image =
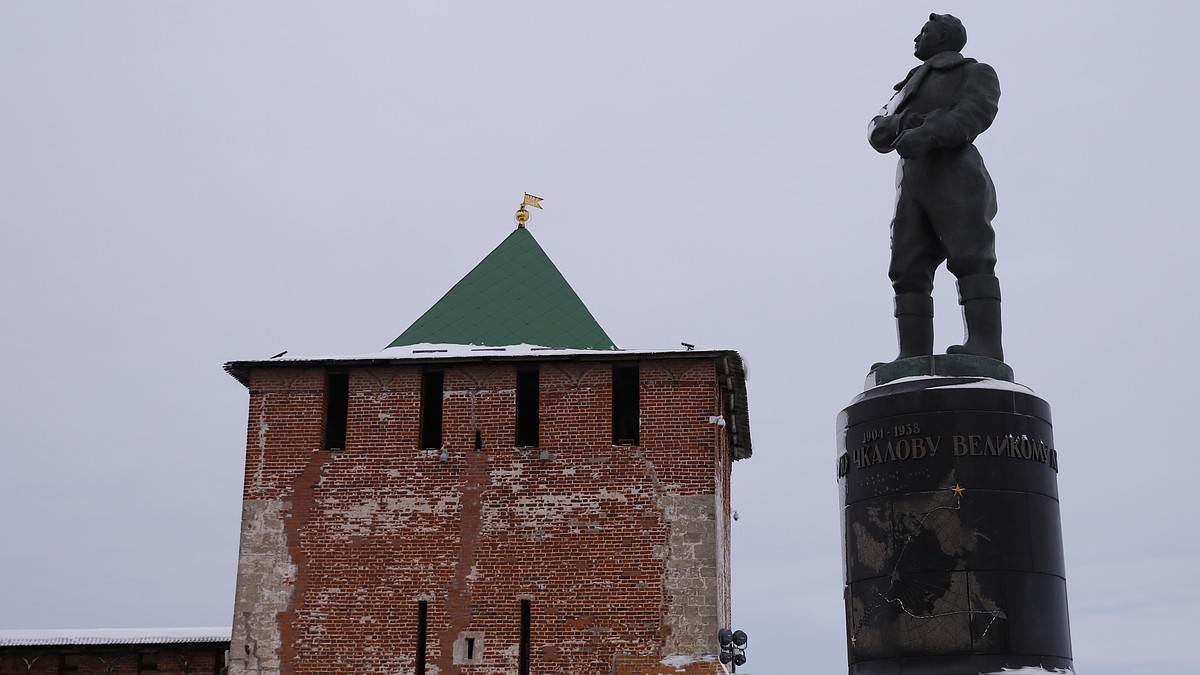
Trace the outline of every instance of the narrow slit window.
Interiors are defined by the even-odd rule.
[[[428,602],[422,599],[418,604],[417,636],[416,651],[416,664],[415,671],[416,675],[426,675],[427,622],[428,608]]]
[[[640,402],[640,385],[639,368],[636,364],[631,366],[622,365],[613,367],[612,376],[612,411],[613,445],[639,445],[639,434]]]
[[[452,652],[452,660],[455,665],[472,665],[484,663],[485,650],[484,633],[480,631],[467,631],[459,634],[453,643]]]
[[[539,420],[540,370],[536,367],[518,369],[517,374],[516,401],[516,447],[533,447],[539,445]]]
[[[339,451],[344,449],[345,445],[347,432],[349,377],[347,373],[328,373],[326,382],[324,450]]]
[[[444,372],[440,370],[424,370],[422,381],[421,443],[421,448],[432,449],[440,448],[442,444],[443,398]]]
[[[530,669],[530,641],[531,633],[530,629],[531,609],[531,601],[528,599],[521,599],[520,636],[520,642],[518,659],[518,675],[529,675]]]

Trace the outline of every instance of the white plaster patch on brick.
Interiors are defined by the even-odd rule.
[[[596,511],[597,504],[594,500],[589,504],[587,500],[578,495],[545,494],[536,496],[520,497],[511,507],[514,514],[524,521],[530,521],[542,518],[560,518],[581,509]]]
[[[452,659],[454,664],[468,665],[475,664],[480,664],[484,662],[484,633],[480,631],[465,631],[460,634],[453,644],[452,651]],[[468,649],[468,640],[472,641]],[[471,652],[469,657],[467,651]]]
[[[663,516],[670,526],[664,574],[664,588],[668,597],[666,623],[672,627],[665,644],[666,653],[681,655],[703,655],[711,650],[720,617],[717,536],[713,495],[668,495],[659,498]]]
[[[376,512],[378,512],[380,507],[380,502],[374,498],[349,507],[341,512],[346,518],[360,520],[369,520],[373,518]]]
[[[666,495],[668,491],[660,480],[657,470],[652,461],[647,458],[643,453],[639,452],[634,456],[643,461],[646,477],[651,481],[655,495],[660,496]]]
[[[374,516],[379,510],[379,501],[372,499],[342,508],[334,508],[329,511],[338,515],[336,529],[342,533],[364,535],[369,534],[373,527]]]
[[[263,485],[263,474],[265,463],[267,436],[270,426],[267,422],[267,395],[263,395],[263,400],[260,406],[257,437],[258,455],[254,473],[253,487],[256,491],[262,489]]]
[[[291,505],[281,500],[244,500],[242,532],[235,599],[234,621],[230,653],[230,675],[278,673],[280,666],[278,651],[282,644],[276,615],[287,610],[291,599],[297,567],[291,562],[284,527],[283,514]]]
[[[507,393],[510,397],[514,395],[515,389],[503,390],[469,389],[460,389],[456,390],[445,390],[443,393],[443,401],[448,401],[454,399],[465,399],[473,401],[480,399],[488,399],[497,394],[502,395]]]
[[[410,497],[387,498],[385,502],[387,510],[400,513],[425,513],[439,515],[446,515],[458,509],[460,500],[457,495],[442,495],[435,501],[426,498]]]
[[[678,668],[685,667],[692,664],[697,663],[713,662],[717,660],[715,656],[710,654],[702,654],[700,655],[673,655],[664,657],[659,661],[663,665]]]
[[[510,482],[516,484],[523,478],[524,472],[523,467],[517,466],[512,469],[494,469],[490,472],[493,483],[497,484],[508,483]]]
[[[458,510],[459,502],[458,496],[444,495],[438,498],[407,496],[379,499],[370,491],[363,500],[343,506],[339,500],[327,499],[321,501],[334,523],[331,527],[342,534],[365,536],[370,535],[390,535],[416,529],[425,530],[429,528],[415,528],[411,520],[416,514],[449,515]]]
[[[516,643],[513,643],[508,646],[498,651],[498,652],[503,658],[502,660],[510,662],[515,662],[519,659],[520,653],[520,645]]]
[[[719,624],[723,627],[729,627],[732,623],[731,596],[731,572],[730,505],[727,500],[728,490],[726,482],[730,476],[728,467],[723,466],[715,472],[716,485],[713,497],[715,530],[718,549],[716,553],[716,580],[719,585],[717,592],[718,607],[717,612]],[[730,452],[724,442],[719,442],[718,447],[723,456],[728,457]],[[733,461],[727,459],[723,462]]]

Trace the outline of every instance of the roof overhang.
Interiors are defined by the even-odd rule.
[[[38,629],[0,630],[0,647],[62,646],[83,645],[146,645],[223,643],[231,641],[231,629],[227,627],[203,627],[197,628],[65,629]]]

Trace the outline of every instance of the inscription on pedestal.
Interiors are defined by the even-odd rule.
[[[939,452],[950,452],[954,457],[973,456],[1003,457],[1040,462],[1058,472],[1057,452],[1044,440],[1023,435],[1007,434],[954,434],[947,436],[923,435],[920,421],[898,423],[890,427],[871,427],[860,432],[856,430],[850,433],[861,436],[861,444],[852,451],[845,452],[837,459],[837,478],[842,478],[853,468],[861,468],[889,462],[917,460],[936,458]]]

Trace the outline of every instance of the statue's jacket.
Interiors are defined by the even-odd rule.
[[[997,112],[1000,89],[995,71],[989,66],[955,52],[944,52],[934,56],[908,73],[904,80],[894,86],[898,92],[870,125],[869,142],[880,153],[892,151],[900,133],[906,130],[923,137],[924,144],[934,152],[954,149],[970,143],[991,125]]]
[[[966,276],[995,276],[995,234],[990,222],[997,212],[995,187],[973,140],[990,126],[996,115],[1000,93],[998,79],[993,68],[955,52],[943,52],[925,61],[896,86],[897,94],[872,121],[867,138],[878,152],[897,150],[902,157],[899,165],[894,217],[891,224],[892,256],[889,271],[895,293],[928,295],[932,291],[934,271],[944,259],[949,270],[960,280]]]

